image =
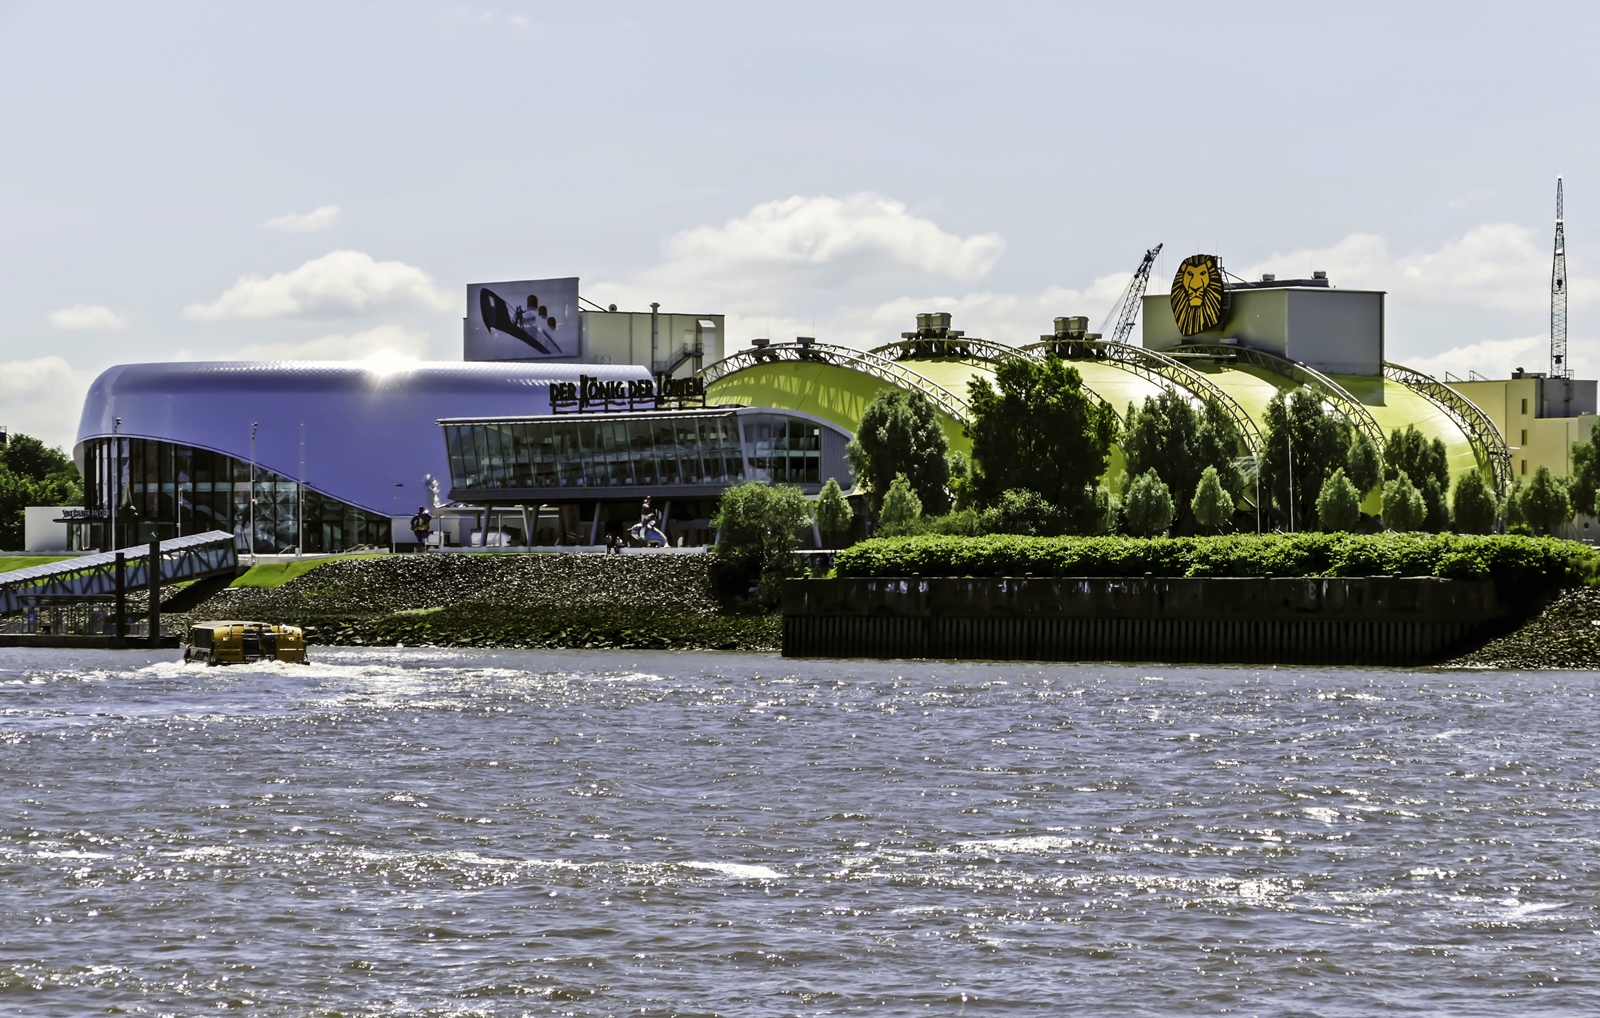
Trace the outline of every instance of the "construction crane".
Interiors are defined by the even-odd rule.
[[[1571,371],[1567,356],[1567,305],[1566,270],[1564,244],[1564,218],[1562,177],[1557,177],[1555,234],[1551,290],[1550,378],[1571,378]]]
[[[1101,327],[1100,331],[1110,342],[1126,343],[1135,325],[1155,260],[1163,245],[1159,243],[1146,252],[1140,265],[1120,297],[1112,307]]]

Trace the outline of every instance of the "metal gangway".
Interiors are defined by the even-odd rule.
[[[42,600],[96,600],[114,596],[118,591],[117,560],[123,558],[122,587],[126,592],[151,586],[151,545],[139,545],[118,551],[98,553],[0,574],[0,615],[15,614]],[[214,531],[160,542],[156,577],[161,585],[234,573],[238,565],[234,534],[222,531]]]

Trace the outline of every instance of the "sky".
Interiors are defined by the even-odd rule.
[[[864,348],[897,338],[921,311],[950,311],[967,334],[1016,344],[1037,339],[1060,314],[1104,318],[1147,248],[1165,244],[1151,287],[1163,291],[1182,256],[1207,251],[1242,278],[1327,271],[1333,285],[1387,290],[1388,359],[1441,375],[1546,368],[1555,177],[1566,177],[1572,362],[1582,378],[1600,371],[1600,147],[1599,64],[1586,56],[1600,35],[1600,7],[1502,4],[681,4],[25,3],[0,2],[0,425],[70,447],[88,383],[116,362],[187,359],[458,359],[468,282],[579,275],[584,297],[633,309],[728,314],[728,340],[803,335]]]

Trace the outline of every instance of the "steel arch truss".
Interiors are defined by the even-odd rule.
[[[1482,410],[1455,390],[1428,375],[1391,362],[1384,362],[1383,371],[1386,378],[1397,382],[1428,399],[1449,417],[1469,440],[1480,465],[1491,473],[1497,495],[1504,496],[1513,482],[1511,454],[1499,429]]]
[[[978,338],[952,337],[919,337],[899,340],[873,348],[870,353],[895,361],[948,358],[994,363],[1020,354],[1017,348],[992,341]]]
[[[1266,352],[1246,347],[1221,344],[1184,344],[1181,349],[1235,360],[1288,378],[1297,384],[1314,390],[1350,424],[1364,434],[1381,455],[1386,440],[1380,425],[1363,403],[1337,382],[1313,368]]]
[[[1022,348],[1031,355],[1038,356],[1051,351],[1064,360],[1104,360],[1164,388],[1176,387],[1201,400],[1214,399],[1232,420],[1249,453],[1253,455],[1260,449],[1262,441],[1259,429],[1240,404],[1223,389],[1200,372],[1164,354],[1127,343],[1111,341],[1051,339]]]
[[[814,343],[810,344],[784,343],[741,351],[705,367],[697,374],[707,386],[739,372],[774,363],[812,363],[844,368],[862,373],[904,390],[919,392],[950,418],[963,424],[971,423],[971,410],[967,402],[948,390],[895,361],[881,355],[830,344]]]
[[[30,601],[44,597],[64,599],[102,597],[116,593],[115,552],[104,552],[0,574],[0,615],[22,611]],[[211,532],[160,542],[159,575],[163,584],[234,572],[237,562],[234,534],[222,531]],[[125,591],[147,588],[150,576],[149,545],[141,545],[123,550]]]

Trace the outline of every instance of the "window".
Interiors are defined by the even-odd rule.
[[[1521,413],[1525,416],[1528,412],[1528,398],[1521,398]]]
[[[1526,445],[1528,440],[1528,433],[1526,429],[1522,429],[1520,433],[1520,445]]]
[[[1527,475],[1527,459],[1521,460],[1520,471],[1522,475]]]

